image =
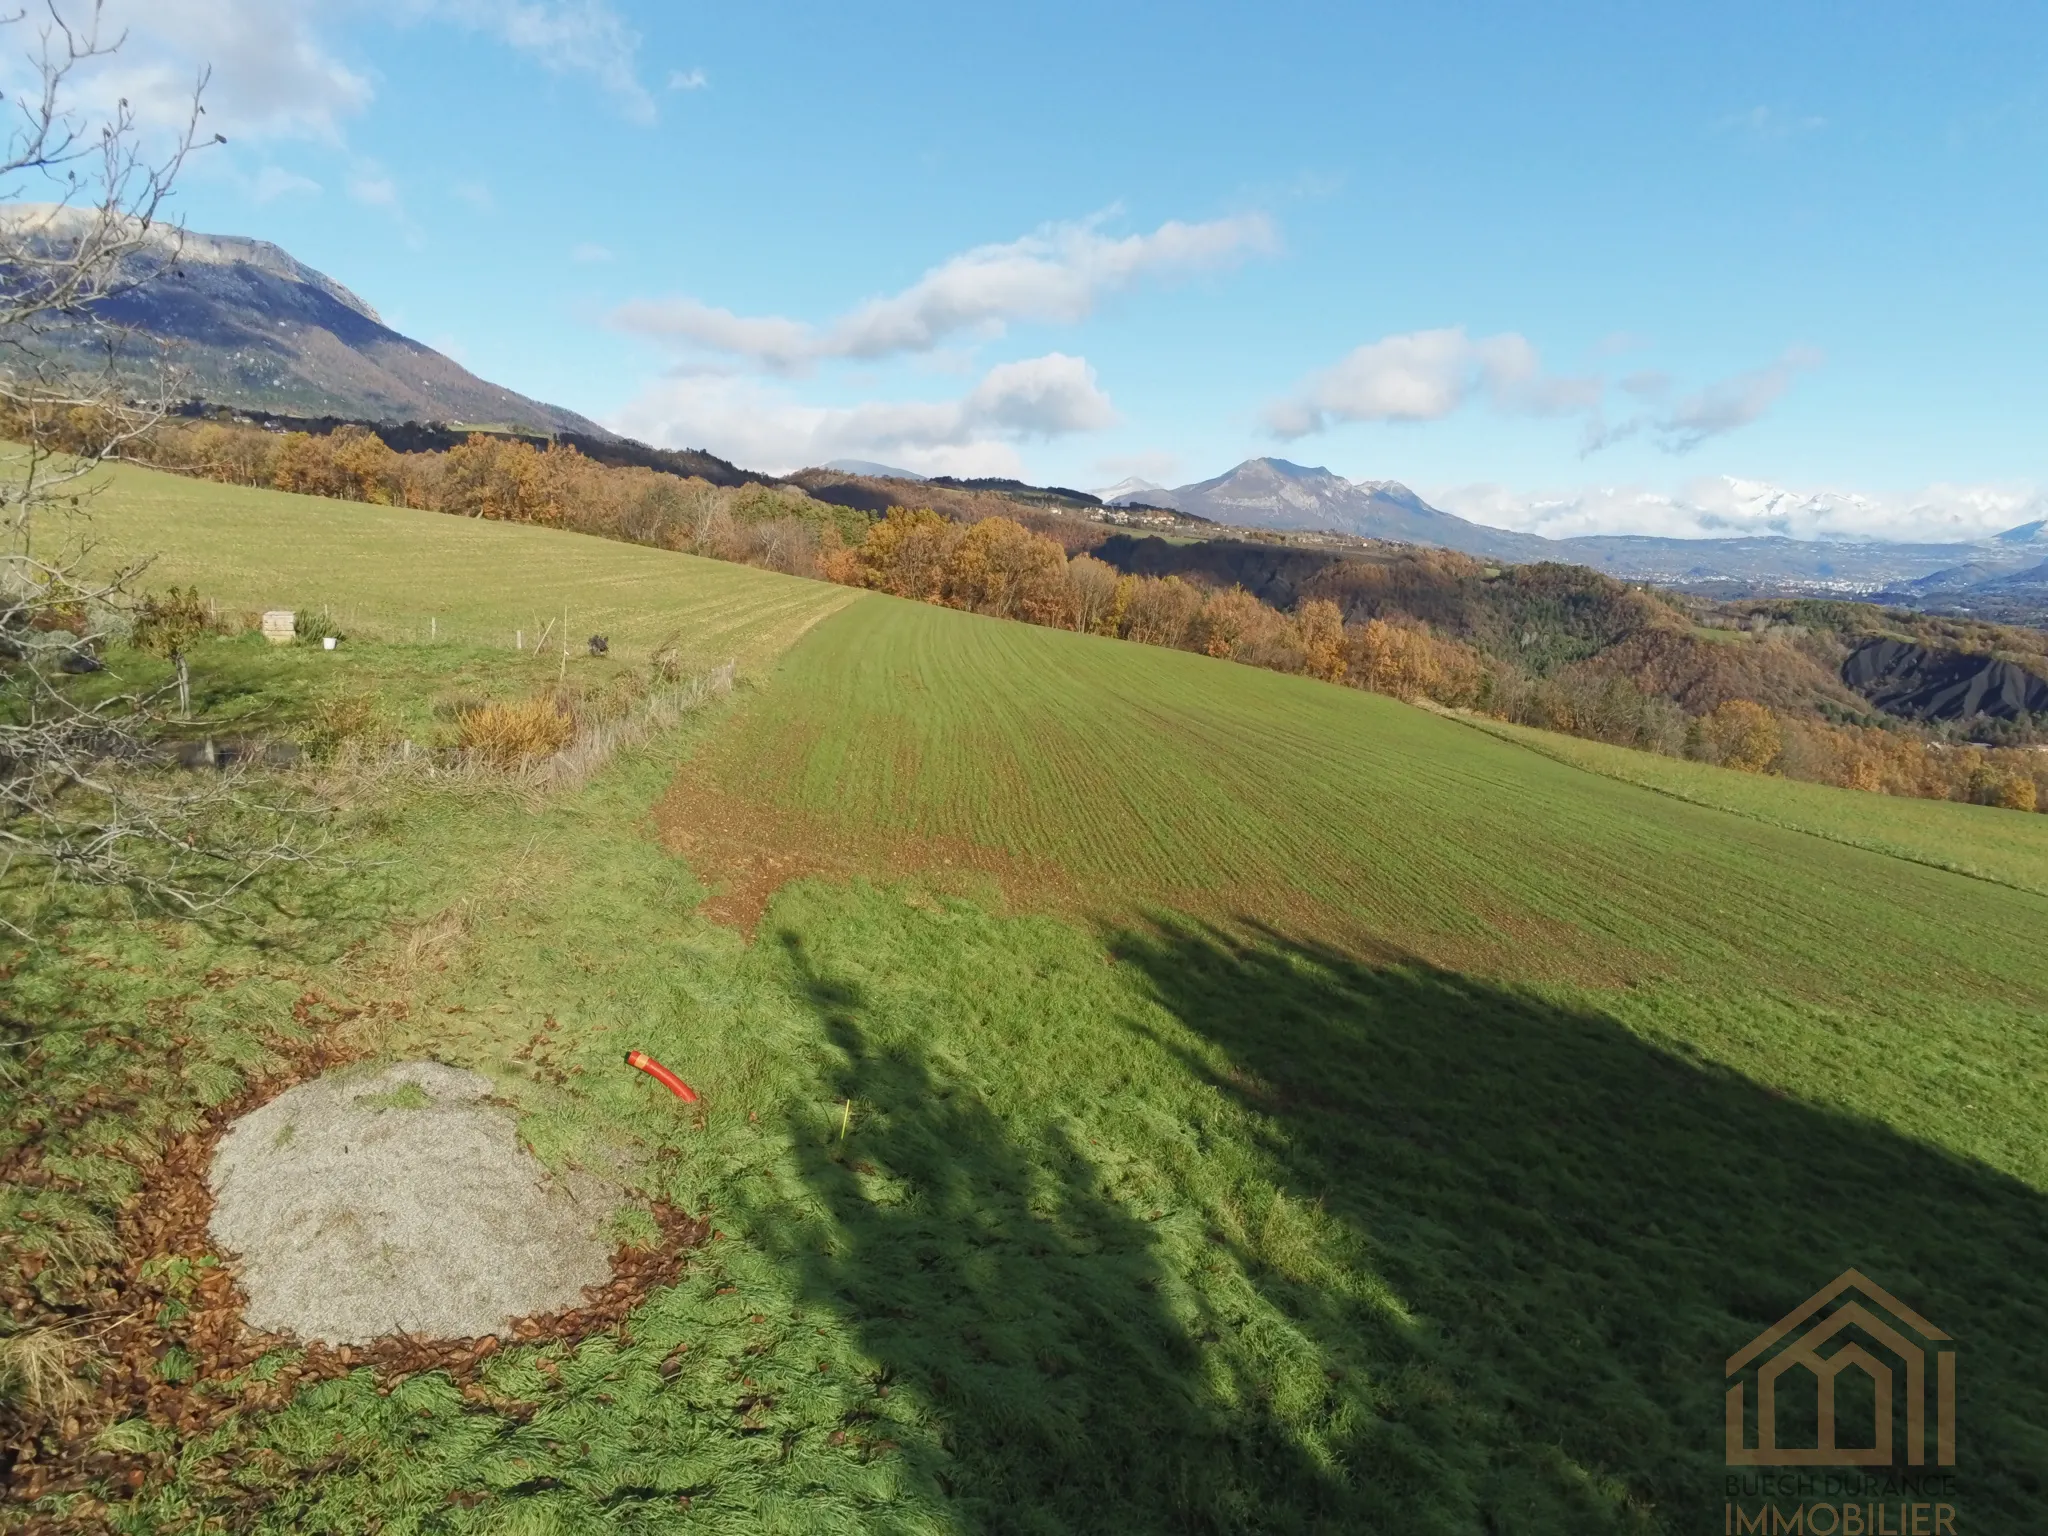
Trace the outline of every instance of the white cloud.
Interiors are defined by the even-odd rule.
[[[1649,345],[1649,340],[1641,334],[1624,330],[1607,333],[1596,342],[1594,349],[1597,354],[1609,357],[1623,355],[1629,352],[1643,349]]]
[[[578,263],[593,264],[610,262],[613,258],[611,250],[600,244],[589,242],[580,242],[572,247],[570,251],[571,260]]]
[[[1690,451],[1701,443],[1759,419],[1786,393],[1798,372],[1818,366],[1821,359],[1814,351],[1794,348],[1770,366],[1741,373],[1680,398],[1671,412],[1654,424],[1662,446],[1679,453]]]
[[[1308,378],[1294,395],[1271,404],[1266,410],[1266,424],[1280,437],[1292,439],[1324,430],[1334,422],[1418,422],[1442,419],[1483,394],[1503,410],[1550,416],[1595,408],[1602,392],[1601,381],[1545,375],[1535,348],[1517,332],[1471,339],[1461,326],[1393,335],[1358,347],[1332,367]]]
[[[182,123],[201,69],[212,71],[205,95],[206,126],[232,140],[294,138],[340,143],[345,122],[370,107],[375,91],[369,72],[346,59],[332,34],[364,17],[397,25],[440,24],[493,37],[551,72],[593,78],[624,116],[641,123],[654,120],[654,100],[637,78],[638,37],[606,0],[107,0],[99,35],[126,40],[113,56],[79,72],[80,105],[103,112],[119,98],[131,102],[144,124],[165,130]],[[92,0],[55,0],[68,22],[89,19]],[[2,33],[14,54],[24,39]]]
[[[1649,534],[1677,538],[1777,536],[1805,540],[1878,540],[1908,542],[1969,542],[2048,515],[2048,495],[2029,485],[1933,485],[1907,494],[1879,495],[1829,489],[1797,490],[1729,475],[1695,478],[1674,492],[1633,486],[1593,486],[1570,491],[1521,493],[1493,484],[1438,487],[1424,493],[1436,505],[1479,523],[1558,538],[1599,534]]]
[[[494,212],[496,208],[495,198],[488,184],[476,181],[456,182],[451,189],[454,196],[482,212]]]
[[[999,365],[991,369],[963,402],[963,421],[970,429],[993,428],[1018,435],[1045,437],[1102,429],[1116,424],[1118,418],[1109,398],[1098,387],[1093,369],[1081,358],[1055,352],[1041,357]]]
[[[916,373],[952,377],[962,377],[972,374],[978,366],[977,356],[971,347],[941,347],[928,352],[914,355],[907,360],[907,366]]]
[[[78,72],[79,105],[103,113],[119,98],[131,103],[144,127],[167,131],[183,124],[201,70],[212,71],[204,96],[207,127],[231,138],[297,138],[339,142],[341,121],[367,108],[374,91],[368,76],[339,58],[315,33],[316,0],[109,0],[98,30],[104,44],[123,39],[116,53]],[[58,0],[59,11],[74,25],[90,23],[90,0]],[[10,33],[10,53],[26,40]]]
[[[352,173],[347,185],[350,196],[368,206],[396,209],[400,200],[396,183],[388,176],[377,170],[367,169]]]
[[[264,165],[248,185],[249,195],[258,202],[268,202],[282,196],[299,193],[318,194],[322,189],[319,183],[309,178],[274,165]]]
[[[1534,346],[1515,331],[1473,339],[1459,326],[1386,336],[1356,348],[1335,365],[1307,378],[1295,392],[1266,406],[1265,424],[1283,440],[1306,436],[1343,422],[1422,422],[1442,419],[1480,398],[1511,414],[1543,416],[1583,415],[1582,456],[1646,432],[1663,451],[1684,455],[1709,440],[1759,420],[1784,396],[1800,373],[1820,365],[1820,353],[1796,346],[1765,367],[1749,370],[1670,399],[1674,386],[1670,375],[1650,368],[1633,371],[1619,380],[1619,389],[1650,407],[1610,425],[1604,413],[1605,378],[1548,375]],[[1608,337],[1595,348],[1609,354],[1637,346],[1634,338]]]
[[[705,352],[750,358],[785,371],[812,355],[814,337],[809,325],[782,317],[744,317],[688,299],[654,302],[635,301],[614,312],[613,323],[621,329],[689,339]]]
[[[694,68],[688,71],[674,70],[668,75],[667,88],[672,91],[693,91],[706,88],[709,83],[706,73],[702,68]]]
[[[1276,234],[1265,215],[1251,214],[1192,224],[1170,221],[1151,233],[1115,238],[1100,234],[1093,224],[1055,225],[1013,242],[977,247],[948,260],[899,293],[869,301],[821,327],[781,316],[743,316],[690,299],[629,302],[611,316],[615,326],[709,352],[734,356],[775,372],[801,372],[823,359],[870,359],[936,350],[947,339],[964,334],[984,338],[1000,336],[1012,321],[1074,323],[1087,317],[1101,298],[1147,275],[1219,268],[1276,246]]]
[[[1687,454],[1707,441],[1759,420],[1787,392],[1800,372],[1820,366],[1821,354],[1808,348],[1791,348],[1775,363],[1731,376],[1684,395],[1662,411],[1640,413],[1611,425],[1596,411],[1588,418],[1581,446],[1582,457],[1648,431],[1660,449],[1675,454]],[[1641,371],[1622,380],[1622,388],[1642,400],[1653,401],[1666,397],[1673,386],[1668,374]]]
[[[654,101],[637,76],[638,35],[606,0],[399,0],[402,8],[492,35],[556,73],[589,75],[603,88],[622,115],[639,123],[652,123],[657,116]]]
[[[1178,477],[1180,461],[1176,455],[1162,450],[1148,450],[1129,454],[1105,456],[1094,461],[1093,468],[1107,480],[1140,479],[1171,486]]]
[[[365,157],[354,160],[345,182],[347,195],[359,204],[380,211],[391,219],[409,249],[420,250],[427,244],[423,233],[408,211],[404,194],[397,180],[376,160]]]
[[[711,374],[669,377],[645,391],[610,423],[615,429],[660,445],[702,447],[751,468],[782,472],[840,457],[885,458],[925,473],[1018,474],[1017,441],[1087,431],[1115,424],[1116,412],[1084,359],[1054,353],[994,367],[965,397],[942,401],[874,401],[851,406],[818,406],[794,400],[784,392],[750,379]]]

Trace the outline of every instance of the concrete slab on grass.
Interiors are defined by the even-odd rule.
[[[212,1167],[212,1237],[238,1259],[250,1327],[336,1344],[361,1343],[396,1333],[455,1339],[503,1332],[511,1319],[581,1306],[583,1289],[609,1278],[609,1249],[600,1232],[610,1208],[610,1191],[593,1180],[553,1178],[518,1141],[512,1115],[489,1102],[491,1082],[472,1071],[420,1060],[371,1070],[347,1069],[297,1086],[243,1117],[222,1137]]]

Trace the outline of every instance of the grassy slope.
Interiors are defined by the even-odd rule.
[[[1823,786],[1743,773],[1475,717],[1473,726],[1573,766],[1731,813],[2048,895],[2048,818],[2034,819],[1996,810],[1944,802],[1873,797]]]
[[[678,628],[704,655],[737,655],[743,668],[766,662],[814,620],[856,597],[849,591],[736,566],[575,534],[210,483],[133,467],[121,467],[95,508],[92,532],[107,556],[152,557],[143,586],[193,585],[225,607],[327,612],[344,632],[425,640],[433,627],[443,641],[511,648],[521,628],[529,646],[566,604],[575,644],[591,633],[605,633],[628,654],[639,654]]]
[[[2048,979],[2034,936],[2045,910],[2039,900],[1586,774],[1381,697],[1167,653],[971,618],[920,605],[875,599],[832,619],[800,647],[699,773],[774,817],[796,811],[853,829],[880,828],[910,862],[933,839],[1054,863],[1073,877],[1063,895],[1112,918],[1164,899],[1222,919],[1245,916],[1300,937],[1364,944],[1501,981],[1598,988],[1646,1030],[1677,1018],[1771,1080],[1827,1097],[1851,1074],[1901,1127],[1922,1123],[1932,1094],[1959,1145],[2029,1178],[2048,1179],[2022,1082],[2009,1079],[1990,1102],[1955,1073],[1896,1082],[1897,1052],[1927,1053],[1926,1021],[1942,1020],[1948,1045],[1995,1055]],[[1760,1006],[1858,1017],[1849,1041],[1775,1041],[1768,1064],[1748,1058],[1749,1020]],[[1837,792],[1882,825],[1884,811],[1929,808]],[[1939,806],[1964,828],[1993,813]],[[694,776],[686,774],[673,803],[687,816]],[[1792,1051],[1807,1059],[1788,1079]]]
[[[486,1412],[430,1379],[382,1396],[359,1376],[182,1450],[178,1478],[124,1516],[132,1530],[172,1529],[207,1509],[277,1530],[1153,1530],[1674,1531],[1718,1528],[1720,1357],[1848,1262],[1892,1284],[1959,1337],[1971,1523],[2018,1529],[2048,1467],[2044,1207],[2042,898],[1602,779],[1385,700],[1181,656],[868,599],[814,627],[760,689],[538,813],[424,798],[354,823],[369,858],[336,887],[299,896],[296,949],[137,925],[78,931],[133,970],[94,975],[84,1006],[145,1036],[144,989],[207,1051],[198,1093],[220,1098],[267,1012],[309,982],[376,1004],[377,1045],[480,1065],[524,1108],[535,1145],[712,1211],[725,1237],[628,1328],[542,1371],[542,1351],[507,1351],[493,1382],[532,1414]],[[656,802],[671,822],[696,810],[838,839],[836,868],[912,873],[895,884],[818,880],[784,891],[750,943],[695,913],[702,887],[649,833]],[[321,668],[394,697],[435,686],[436,652],[368,645],[329,658],[224,647],[204,673],[277,695],[268,668]],[[1003,915],[949,895],[927,845],[1066,915]],[[700,1124],[616,1065],[624,1043],[649,1047],[707,1091]],[[37,999],[63,1009],[68,962],[52,953],[30,967]],[[516,1056],[538,1034],[561,1083]],[[1222,921],[1140,918],[1166,902]],[[122,1128],[101,1115],[77,1134],[100,1145]]]

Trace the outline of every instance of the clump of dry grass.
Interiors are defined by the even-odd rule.
[[[28,1412],[52,1418],[76,1412],[87,1404],[91,1395],[85,1372],[94,1353],[75,1335],[60,1328],[38,1327],[0,1337],[0,1403],[19,1406]]]
[[[689,667],[683,650],[679,632],[671,632],[656,644],[649,657],[648,667],[651,680],[657,684],[673,684],[682,680]]]
[[[374,743],[384,737],[383,725],[375,700],[360,692],[343,692],[322,697],[315,703],[305,736],[306,749],[316,757],[329,758],[359,744]]]
[[[570,742],[576,731],[575,717],[552,695],[537,695],[524,700],[489,703],[462,714],[458,721],[458,748],[494,767],[509,769],[554,755]]]
[[[447,955],[467,941],[474,927],[475,918],[473,902],[463,900],[407,930],[401,945],[401,962],[408,971],[430,967],[445,967]]]
[[[422,747],[409,740],[389,744],[360,739],[344,744],[327,763],[320,792],[337,806],[368,802],[399,781],[425,783],[453,793],[496,794],[510,790],[534,804],[544,792],[582,785],[620,751],[639,746],[734,686],[736,662],[729,660],[674,686],[653,689],[638,675],[624,674],[600,688],[541,693],[515,702],[456,697],[436,703],[435,715],[455,719],[455,742],[442,748]]]
[[[605,725],[628,717],[647,698],[649,687],[638,671],[622,671],[601,686],[583,689],[567,701],[576,719],[579,730],[595,725]]]

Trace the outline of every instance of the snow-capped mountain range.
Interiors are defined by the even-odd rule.
[[[1129,477],[1111,486],[1090,493],[1108,505],[1161,504],[1155,501],[1148,503],[1147,498],[1166,492],[1167,488],[1155,482],[1137,477]]]
[[[1557,538],[1635,533],[1684,538],[1766,537],[1853,542],[1975,542],[2041,519],[2048,509],[2041,495],[2027,488],[1934,486],[1909,497],[1881,498],[1843,490],[1796,491],[1766,482],[1731,476],[1697,478],[1676,494],[1632,488],[1591,488],[1564,495],[1521,496],[1493,486],[1449,487],[1435,492],[1442,505],[1467,519]]]

